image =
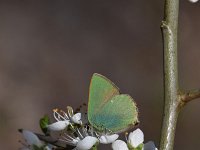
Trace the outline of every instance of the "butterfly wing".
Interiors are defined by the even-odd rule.
[[[96,114],[98,114],[101,110],[102,108],[113,96],[118,95],[119,95],[119,90],[110,80],[103,76],[99,74],[95,73],[96,74],[93,74],[90,84],[89,93],[88,111],[88,119],[90,123],[94,126],[95,122],[92,121]]]
[[[101,131],[105,130],[103,129],[108,129],[112,131],[113,132],[118,132],[123,131],[131,127],[137,123],[138,121],[138,113],[136,105],[133,100],[130,96],[125,94],[120,94],[122,95],[117,95],[111,98],[101,109],[98,113],[93,116],[92,121],[94,125],[94,127]]]

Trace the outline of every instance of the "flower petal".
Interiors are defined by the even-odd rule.
[[[144,142],[144,135],[142,131],[138,128],[139,129],[137,129],[129,134],[128,141],[129,145],[130,143],[132,147],[133,146],[135,148],[139,146],[140,144]]]
[[[77,145],[80,140],[80,139],[81,138],[77,137],[76,138],[71,141],[71,142],[73,145]]]
[[[39,139],[33,132],[26,130],[22,130],[22,134],[24,138],[26,141],[30,146],[35,145],[39,147],[41,147],[43,145],[41,141]]]
[[[105,144],[109,144],[114,142],[119,136],[118,134],[114,134],[112,135],[104,135],[99,138],[100,143]]]
[[[95,143],[99,140],[95,137],[90,136],[86,136],[83,140],[79,141],[76,147],[76,149],[81,150],[87,150],[91,149],[94,144],[97,144]]]
[[[71,118],[74,123],[81,124],[82,123],[81,118],[81,113],[76,113],[76,114],[71,117]]]
[[[158,150],[155,146],[155,145],[153,141],[148,141],[150,142],[145,143],[143,149],[144,150]]]
[[[113,142],[112,145],[112,149],[115,150],[128,150],[127,144],[123,141],[121,140],[117,140]]]
[[[48,129],[52,131],[59,131],[63,130],[69,125],[69,121],[67,120],[63,121],[59,121],[54,123],[47,126]]]

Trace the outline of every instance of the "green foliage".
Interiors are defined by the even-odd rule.
[[[45,150],[45,145],[41,147],[39,147],[35,145],[33,145],[33,149],[36,150]]]
[[[97,144],[96,144],[89,150],[97,150]]]
[[[130,143],[127,143],[129,150],[142,150],[142,149],[144,145],[142,142],[138,147],[135,148],[133,147],[132,146]]]
[[[47,127],[50,123],[50,120],[48,116],[47,115],[43,115],[45,116],[41,118],[39,122],[40,123],[40,127],[41,129],[45,135],[50,135],[49,131],[48,131]]]

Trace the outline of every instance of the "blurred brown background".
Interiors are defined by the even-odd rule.
[[[120,87],[122,93],[127,93],[134,97],[139,107],[140,113],[140,128],[145,132],[145,141],[153,140],[158,146],[160,133],[163,100],[162,45],[160,26],[163,14],[163,0],[156,0],[152,1],[148,0],[142,1],[130,0],[124,1],[114,0],[98,1],[77,0],[69,1],[59,0],[33,1],[22,0],[18,1],[0,1],[0,145],[2,150],[14,150],[22,146],[17,142],[22,137],[17,131],[18,128],[30,129],[39,133],[38,119],[44,114],[52,115],[52,109],[57,107],[64,109],[68,104],[75,108],[88,100],[88,89],[91,76],[95,72],[101,73],[109,78]],[[179,68],[180,86],[185,89],[196,88],[200,87],[200,53],[199,49],[200,45],[200,33],[199,29],[200,25],[200,3],[194,4],[190,3],[186,0],[181,0],[180,13],[179,44]],[[182,112],[178,121],[176,138],[175,143],[175,150],[180,150],[199,149],[200,145],[200,120],[199,116],[200,112],[200,104],[199,100],[189,103]]]

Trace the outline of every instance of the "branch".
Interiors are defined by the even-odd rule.
[[[180,100],[185,104],[195,99],[200,98],[200,89],[197,89],[193,90],[187,91],[180,93]]]
[[[161,26],[163,38],[164,62],[164,99],[165,101],[164,106],[164,110],[161,135],[160,146],[159,150],[172,150],[173,148],[175,132],[177,120],[180,109],[179,104],[178,85],[177,52],[177,36],[178,20],[179,4],[179,0],[165,0],[164,13],[164,19],[162,22]]]
[[[164,13],[164,19],[162,22],[161,26],[163,38],[164,61],[164,109],[162,127],[160,143],[160,149],[158,150],[173,150],[174,140],[177,121],[178,116],[181,109],[185,104],[194,99],[199,98],[200,98],[200,89],[198,90],[193,90],[185,92],[179,92],[178,81],[178,74],[177,53],[177,40],[178,22],[179,4],[179,0],[165,0]]]

